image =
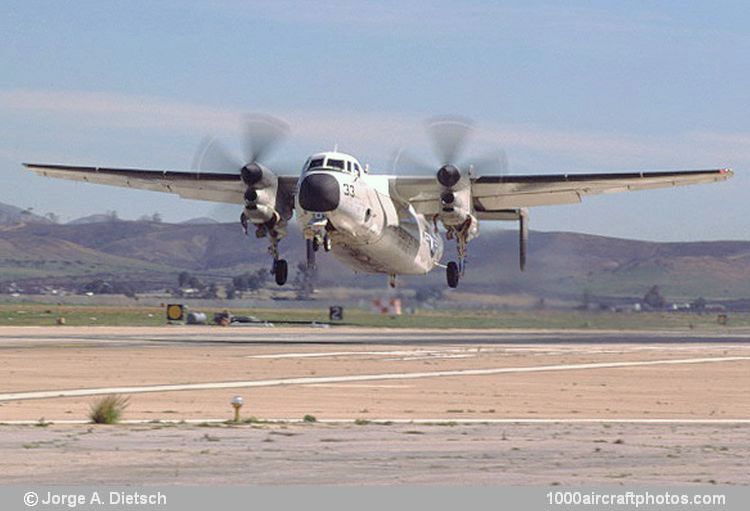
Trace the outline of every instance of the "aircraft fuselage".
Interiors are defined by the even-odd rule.
[[[309,158],[299,179],[295,202],[297,219],[307,239],[329,237],[333,254],[357,271],[395,275],[418,275],[427,273],[437,266],[443,254],[443,243],[435,224],[416,212],[408,203],[403,203],[390,195],[387,176],[369,175],[352,157],[339,153],[322,153]]]

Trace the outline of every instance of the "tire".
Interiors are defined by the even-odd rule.
[[[452,288],[457,288],[460,276],[458,266],[456,262],[450,261],[447,265],[446,273],[448,286]]]
[[[312,248],[314,252],[318,252],[318,251],[320,247],[320,243],[317,237],[316,237],[312,239]]]
[[[282,286],[286,283],[287,279],[288,272],[288,268],[287,261],[283,259],[280,259],[274,262],[274,274],[277,285]]]
[[[330,237],[326,235],[323,240],[323,247],[325,251],[326,252],[330,252],[332,248],[332,241]]]

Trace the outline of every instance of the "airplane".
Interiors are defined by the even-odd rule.
[[[471,131],[472,124],[460,118],[440,118],[427,125],[441,161],[431,169],[431,175],[407,176],[372,173],[353,156],[336,150],[315,153],[306,160],[299,175],[278,175],[261,161],[289,130],[284,122],[267,116],[251,116],[246,119],[245,160],[230,158],[215,140],[205,144],[200,159],[218,162],[214,169],[222,172],[131,169],[34,163],[23,163],[25,167],[41,176],[177,194],[184,198],[242,205],[240,221],[246,235],[251,225],[257,238],[268,238],[275,282],[281,286],[287,282],[288,266],[278,246],[294,213],[305,237],[308,267],[315,267],[315,254],[321,247],[358,272],[388,274],[390,287],[395,287],[397,275],[424,275],[438,267],[445,268],[447,285],[455,289],[465,272],[469,241],[479,235],[479,221],[519,221],[519,262],[522,272],[526,265],[529,207],[578,203],[587,195],[641,190],[724,181],[734,175],[730,168],[645,172],[524,175],[476,175],[482,164],[458,163],[458,155]],[[457,259],[442,264],[444,246],[441,225],[446,239],[456,241]],[[502,161],[495,159],[496,168],[502,167]]]

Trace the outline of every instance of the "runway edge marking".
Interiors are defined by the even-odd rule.
[[[397,424],[442,425],[523,424],[627,424],[648,425],[671,424],[694,425],[750,425],[750,419],[683,419],[661,418],[513,418],[424,418],[418,419],[388,418],[366,419],[366,424],[379,425]],[[150,419],[129,419],[121,420],[119,424],[128,425],[151,424],[155,425],[164,424],[184,424],[188,425],[205,424],[216,424],[239,425],[227,419],[214,418],[196,419]],[[296,418],[271,418],[256,422],[262,424],[309,424],[304,419]],[[52,419],[43,421],[47,425],[77,425],[94,424],[90,420]],[[330,424],[356,424],[363,418],[351,419],[324,419],[317,419],[315,423]],[[39,426],[40,420],[10,420],[0,421],[0,425],[9,426],[20,425]]]

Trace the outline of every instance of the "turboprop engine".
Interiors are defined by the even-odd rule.
[[[476,225],[476,221],[471,213],[471,187],[469,181],[468,176],[463,176],[458,168],[454,165],[450,164],[445,164],[437,171],[437,180],[443,188],[440,197],[440,206],[438,216],[444,225],[456,227],[463,225],[469,221],[473,221]]]
[[[244,166],[241,170],[241,179],[247,188],[244,194],[245,207],[244,214],[247,220],[255,224],[264,224],[272,228],[282,216],[277,210],[278,178],[274,173],[259,163],[254,162]]]

